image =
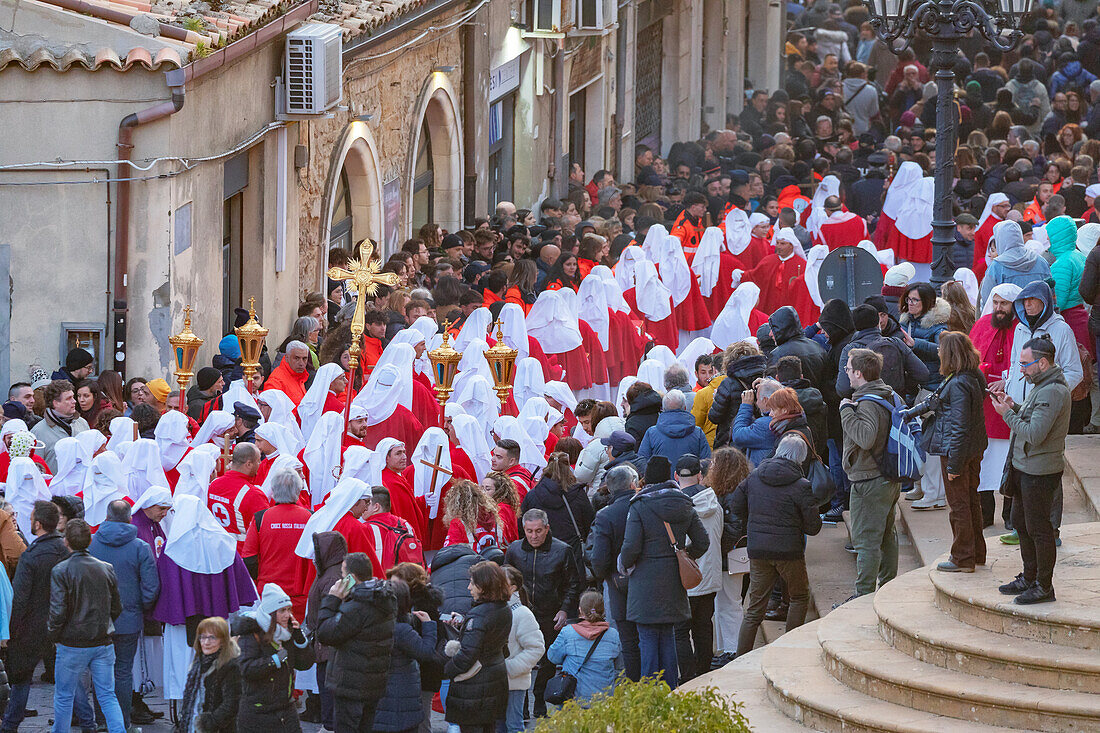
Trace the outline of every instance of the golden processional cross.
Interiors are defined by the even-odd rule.
[[[378,264],[371,259],[375,244],[369,239],[363,239],[357,245],[359,257],[348,262],[347,268],[333,267],[326,272],[329,279],[354,283],[357,293],[356,306],[351,323],[352,341],[349,351],[350,371],[354,371],[358,366],[362,335],[365,327],[366,299],[374,297],[380,284],[396,288],[400,282],[396,273],[381,273]]]

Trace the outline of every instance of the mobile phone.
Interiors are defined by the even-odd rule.
[[[355,584],[355,580],[353,576],[349,574],[344,577],[343,581],[345,585],[345,592],[349,592]]]

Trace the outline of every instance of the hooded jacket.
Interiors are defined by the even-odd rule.
[[[722,584],[722,557],[721,546],[724,518],[724,510],[713,490],[701,484],[698,484],[681,489],[692,500],[694,508],[708,535],[709,545],[705,553],[698,558],[698,564],[703,577],[699,585],[688,591],[688,597],[694,597],[718,592]]]
[[[750,559],[795,560],[805,557],[805,535],[817,535],[822,525],[817,503],[812,493],[810,484],[797,464],[785,458],[771,458],[762,462],[733,492],[729,503],[731,510],[747,531],[747,551]]]
[[[631,500],[622,548],[617,563],[619,569],[630,574],[627,595],[627,619],[640,624],[671,624],[687,621],[691,616],[687,594],[680,580],[678,562],[664,524],[669,524],[678,546],[683,547],[692,558],[700,558],[709,546],[709,538],[690,498],[676,487],[675,482],[669,481],[646,487]]]
[[[1048,86],[1049,94],[1052,99],[1057,92],[1075,89],[1085,96],[1091,83],[1098,78],[1084,68],[1079,60],[1072,60],[1067,63],[1059,70],[1052,74]]]
[[[795,389],[799,403],[802,407],[806,422],[813,436],[814,448],[818,455],[828,455],[826,442],[829,436],[827,425],[828,420],[826,407],[820,390],[810,385],[809,381],[803,378],[782,383],[784,387]]]
[[[342,577],[342,563],[348,553],[347,542],[339,532],[321,532],[313,534],[314,560],[316,577],[310,588],[308,595],[305,625],[311,629],[316,629],[318,624],[318,615],[322,601],[334,583]],[[332,649],[317,642],[315,651],[317,663],[328,662],[332,655]]]
[[[1030,386],[1019,367],[1024,344],[1032,338],[1048,335],[1055,346],[1055,362],[1062,370],[1064,379],[1071,391],[1081,382],[1084,376],[1075,334],[1060,314],[1055,312],[1052,291],[1045,282],[1034,282],[1023,288],[1014,303],[1014,307],[1018,321],[1013,335],[1012,352],[1005,390],[1016,403],[1023,403],[1030,391]],[[1044,302],[1044,309],[1035,319],[1028,319],[1023,301],[1028,298],[1038,298]]]
[[[617,415],[602,419],[594,430],[594,439],[584,446],[578,459],[575,470],[575,475],[578,483],[596,486],[596,480],[607,460],[606,447],[602,443],[600,439],[608,437],[615,431],[625,429],[625,420]]]
[[[911,386],[924,384],[929,374],[927,366],[904,342],[900,337],[883,334],[877,326],[856,332],[842,352],[841,363],[845,365],[852,348],[868,348],[881,338],[889,338],[902,357],[905,374],[904,384],[890,384],[892,388],[900,394],[912,393]],[[850,397],[853,392],[847,371],[841,370],[836,378],[836,390],[841,397]],[[888,322],[888,329],[894,334],[900,330],[892,317]]]
[[[842,97],[844,101],[844,108],[852,117],[853,132],[857,136],[869,131],[871,119],[879,114],[878,93],[877,88],[865,78],[845,78],[842,83]]]
[[[984,305],[993,287],[1006,282],[1024,287],[1033,281],[1048,279],[1051,274],[1050,266],[1043,258],[1025,249],[1021,228],[1016,222],[1003,221],[994,226],[993,237],[997,247],[998,255],[989,265],[981,284],[979,306]]]
[[[1049,266],[1054,283],[1054,289],[1058,310],[1062,312],[1068,309],[1082,304],[1083,300],[1079,288],[1083,276],[1086,257],[1076,248],[1077,228],[1070,216],[1061,215],[1051,220],[1045,227],[1050,243],[1049,251],[1055,258],[1055,262]]]
[[[1071,407],[1071,396],[1061,367],[1053,366],[1037,376],[1028,396],[1022,404],[1017,403],[1003,416],[1012,432],[1012,466],[1019,471],[1033,476],[1054,474],[1064,471],[1065,438],[1068,432]]]
[[[466,615],[474,602],[468,589],[469,571],[471,567],[484,559],[467,544],[447,545],[439,550],[432,559],[430,572],[432,584],[443,593],[443,600],[439,607],[441,613],[458,613]]]
[[[674,467],[681,456],[690,453],[701,459],[710,458],[711,450],[704,432],[696,424],[691,414],[683,409],[661,411],[655,426],[646,431],[638,450],[639,469],[644,472],[648,460],[653,456],[665,456]]]
[[[713,403],[715,395],[720,385],[726,378],[726,374],[718,374],[707,385],[696,392],[692,405],[691,411],[696,423],[703,431],[709,441],[713,446],[716,436],[717,426],[709,418],[709,411]]]
[[[782,356],[794,355],[798,357],[802,364],[802,376],[819,388],[825,384],[827,371],[827,351],[821,345],[805,336],[797,311],[792,306],[783,306],[769,317],[769,321],[772,337],[776,345],[769,355],[768,363],[774,366]],[[830,333],[830,341],[834,340]]]
[[[238,637],[240,652],[237,662],[241,677],[241,696],[238,717],[238,730],[263,731],[267,733],[292,732],[300,730],[292,696],[294,684],[294,670],[304,671],[310,668],[315,661],[311,646],[300,628],[293,630],[291,640],[279,645],[263,639],[264,631],[252,615],[240,615],[231,622],[231,634]]]
[[[513,594],[508,604],[512,615],[512,623],[508,640],[508,655],[505,660],[505,665],[508,675],[509,690],[529,690],[532,683],[532,671],[545,653],[545,642],[537,621],[530,609],[522,604],[518,594]]]
[[[891,426],[891,416],[885,408],[869,400],[860,401],[860,397],[870,395],[889,400],[893,398],[894,391],[881,380],[874,380],[856,388],[852,394],[856,404],[847,403],[841,406],[840,415],[844,436],[842,466],[849,480],[853,482],[872,480],[882,476],[878,461],[883,454]]]
[[[115,634],[137,634],[142,631],[144,613],[152,609],[159,594],[160,584],[154,557],[149,545],[137,537],[137,529],[133,524],[116,521],[104,521],[99,527],[89,548],[89,553],[96,558],[110,564],[114,569],[123,613],[114,621]]]
[[[728,378],[721,382],[716,389],[714,399],[708,414],[708,419],[717,426],[713,445],[716,449],[730,444],[732,424],[739,408],[741,392],[750,388],[756,379],[764,376],[767,365],[766,357],[762,354],[755,354],[734,359],[726,368]]]
[[[640,444],[646,431],[656,423],[661,410],[662,397],[654,388],[638,394],[629,405],[629,413],[625,421],[625,429],[635,440],[636,445]]]

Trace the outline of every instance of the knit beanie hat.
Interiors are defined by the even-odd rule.
[[[161,378],[156,378],[146,383],[146,387],[151,394],[156,398],[158,402],[165,403],[172,389],[165,380]]]
[[[852,317],[856,330],[863,330],[877,327],[879,320],[878,312],[875,307],[867,304],[861,304],[852,310]]]
[[[262,630],[266,631],[270,628],[273,615],[279,610],[293,605],[290,598],[276,583],[266,583],[260,599],[248,614],[254,618]]]
[[[671,480],[671,465],[668,459],[662,456],[652,456],[647,463],[644,480],[646,485],[653,485]]]
[[[71,372],[91,365],[94,361],[92,355],[85,350],[80,348],[74,348],[68,352],[65,361],[65,365],[66,371]]]
[[[203,367],[198,372],[196,376],[196,382],[199,389],[203,391],[209,390],[217,381],[221,376],[221,372],[213,367]]]

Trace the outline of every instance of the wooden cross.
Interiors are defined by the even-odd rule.
[[[358,357],[360,350],[360,339],[365,327],[366,299],[374,297],[380,284],[396,287],[401,283],[396,273],[382,273],[377,263],[371,259],[375,243],[368,239],[362,239],[358,245],[359,258],[349,261],[347,268],[333,267],[327,271],[328,278],[346,283],[353,282],[357,292],[356,306],[351,323],[352,341],[350,352],[352,371],[358,364]]]
[[[432,475],[429,486],[429,493],[434,495],[440,487],[436,486],[439,474],[442,473],[447,475],[447,480],[454,476],[453,471],[447,469],[441,465],[441,459],[443,447],[441,444],[437,449],[434,462],[428,461],[421,459],[419,462],[423,465],[432,469]],[[438,501],[435,505],[430,507],[429,518],[434,519],[438,513]]]

